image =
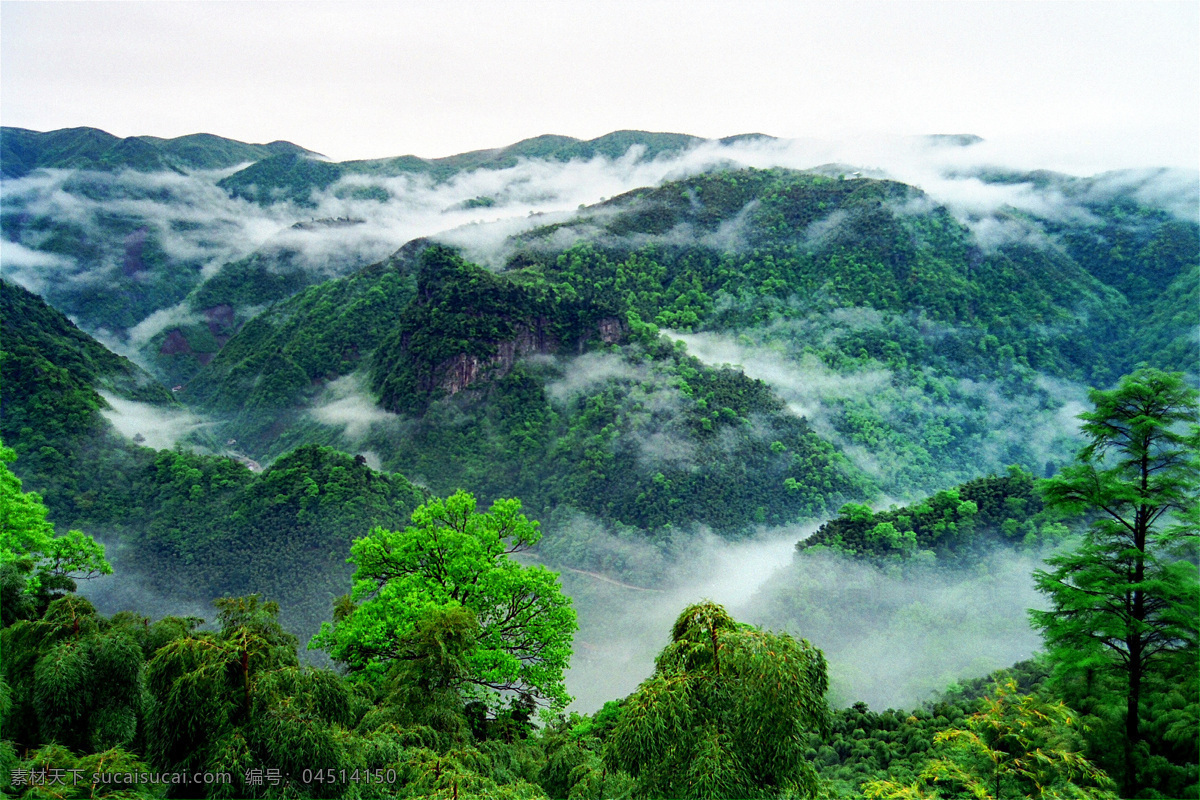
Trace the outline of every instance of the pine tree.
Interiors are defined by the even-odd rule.
[[[1090,440],[1074,464],[1041,485],[1046,504],[1071,513],[1085,512],[1098,516],[1079,549],[1047,560],[1052,570],[1035,572],[1036,585],[1051,600],[1051,610],[1031,612],[1034,625],[1041,629],[1061,673],[1078,673],[1096,669],[1116,671],[1124,675],[1124,792],[1131,796],[1138,787],[1136,752],[1142,737],[1140,723],[1144,684],[1151,675],[1166,667],[1196,671],[1200,592],[1195,563],[1196,491],[1200,481],[1200,431],[1197,427],[1197,392],[1186,385],[1182,376],[1145,368],[1123,378],[1115,390],[1090,392],[1096,410],[1081,415],[1083,432]]]

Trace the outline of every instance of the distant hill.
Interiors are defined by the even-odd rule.
[[[446,180],[459,173],[482,169],[503,169],[515,166],[520,159],[555,161],[586,160],[599,156],[615,159],[623,157],[634,147],[640,147],[639,160],[650,160],[666,154],[675,154],[706,141],[700,137],[683,134],[625,130],[613,132],[587,141],[559,135],[544,135],[524,140],[505,147],[473,151],[446,157],[430,159],[409,155],[391,158],[330,163],[303,158],[297,153],[280,154],[250,166],[222,180],[219,185],[232,195],[264,204],[287,200],[307,205],[312,190],[323,190],[342,177],[355,174],[384,177],[412,174],[426,175],[437,181]],[[745,138],[769,138],[759,134],[748,134],[721,140],[726,143]]]
[[[225,168],[282,154],[314,154],[290,142],[278,141],[267,144],[251,144],[204,133],[193,134],[169,139],[149,136],[118,137],[98,129],[86,127],[40,132],[14,127],[2,127],[0,131],[0,173],[6,178],[18,178],[40,168],[83,169],[108,171],[122,168],[148,172],[167,170],[178,171]]]

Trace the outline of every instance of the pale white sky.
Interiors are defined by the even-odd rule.
[[[1046,150],[1087,149],[1108,167],[1154,163],[1195,168],[1200,160],[1200,2],[1182,2],[593,2],[509,2],[222,2],[3,2],[0,6],[0,123],[39,130],[87,125],[121,135],[174,136],[201,131],[253,142],[287,139],[338,160],[407,154],[435,156],[506,144],[546,132],[589,138],[624,127],[715,137],[754,131],[789,137],[966,132]]]

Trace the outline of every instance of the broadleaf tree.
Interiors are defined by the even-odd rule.
[[[353,544],[350,559],[356,566],[351,605],[342,605],[333,623],[325,623],[309,647],[321,647],[352,670],[384,674],[420,661],[431,688],[453,687],[466,696],[480,697],[496,704],[503,695],[534,701],[548,708],[560,709],[570,702],[562,678],[569,661],[576,618],[569,598],[563,595],[556,574],[540,566],[524,566],[511,557],[539,541],[538,524],[521,514],[519,500],[497,500],[487,512],[477,512],[475,497],[461,491],[448,498],[432,500],[414,510],[410,525],[400,532],[376,528]],[[474,617],[474,629],[452,639],[462,644],[462,654],[441,653],[429,644],[443,640],[432,633],[452,609],[464,609]]]
[[[685,608],[675,624],[671,643],[658,655],[655,672],[625,701],[619,721],[605,743],[608,765],[627,772],[636,779],[635,796],[692,798],[773,797],[783,794],[815,796],[819,788],[815,770],[805,757],[805,734],[816,731],[828,734],[827,669],[823,653],[806,641],[736,623],[720,605],[705,601]]]
[[[59,536],[47,516],[47,510],[39,493],[22,491],[22,483],[6,465],[16,459],[16,452],[0,443],[0,588],[3,623],[8,624],[21,617],[35,617],[55,596],[54,591],[75,591],[75,580],[111,573],[112,569],[104,557],[104,548],[88,535],[74,530]]]
[[[1124,685],[1123,790],[1128,795],[1137,790],[1137,750],[1143,737],[1140,723],[1144,684],[1164,668],[1195,672],[1200,594],[1195,558],[1197,489],[1200,484],[1200,434],[1197,427],[1197,392],[1186,384],[1183,375],[1145,368],[1123,378],[1115,389],[1089,393],[1096,410],[1082,414],[1082,431],[1089,440],[1074,464],[1040,485],[1046,504],[1071,513],[1087,512],[1097,516],[1079,549],[1048,559],[1049,570],[1035,571],[1036,586],[1052,602],[1049,611],[1031,611],[1033,624],[1040,629],[1062,673],[1100,669],[1121,673]]]
[[[1074,749],[1078,741],[1077,717],[1061,703],[1047,703],[1031,695],[1019,695],[1014,679],[997,684],[993,693],[982,700],[982,708],[968,719],[966,728],[948,728],[937,733],[934,740],[941,753],[921,768],[914,783],[905,784],[895,780],[873,780],[861,787],[866,797],[882,800],[936,800],[951,797],[968,797],[989,800],[1020,797],[1041,800],[1116,800],[1111,779]]]

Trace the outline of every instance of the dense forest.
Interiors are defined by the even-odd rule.
[[[911,184],[842,167],[749,169],[734,163],[741,147],[771,142],[764,136],[719,141],[624,130],[589,142],[550,136],[449,158],[329,163],[292,144],[251,145],[207,136],[120,139],[89,129],[41,133],[3,128],[5,276],[0,283],[0,493],[0,790],[13,797],[972,797],[1177,798],[1200,796],[1198,417],[1200,240],[1194,201],[1156,191],[1157,172],[1079,177],[982,167],[946,178],[1040,197],[968,213]],[[577,207],[547,177],[617,165],[633,181],[610,199]],[[740,590],[713,600],[723,570]],[[688,163],[703,144],[722,159]]]

